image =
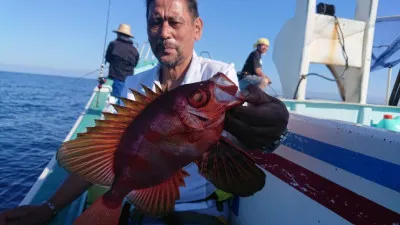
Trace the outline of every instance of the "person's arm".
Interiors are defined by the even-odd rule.
[[[266,83],[269,84],[271,83],[271,81],[269,77],[265,74],[264,74],[262,70],[262,66],[260,62],[261,58],[261,56],[257,51],[257,53],[253,55],[253,59],[252,60],[256,75],[261,77],[265,77],[267,79]]]
[[[133,47],[132,51],[129,52],[129,57],[127,57],[128,61],[127,62],[129,65],[129,69],[130,73],[126,76],[130,76],[134,75],[134,70],[137,65],[139,60],[139,56],[138,52],[136,48],[132,46]]]
[[[54,194],[48,201],[55,205],[56,211],[58,211],[62,209],[67,205],[71,203],[76,199],[85,191],[89,189],[92,185],[93,184],[82,179],[75,175],[71,174],[67,178]]]
[[[55,210],[52,210],[47,203],[43,203],[39,205],[28,205],[22,206],[12,209],[7,210],[0,213],[0,225],[7,225],[11,222],[13,224],[17,225],[22,224],[26,225],[35,224],[44,224],[52,218],[54,212],[58,212],[59,211],[79,197],[81,194],[92,186],[92,184],[86,181],[85,181],[74,175],[67,176],[67,178],[54,194],[48,201],[55,206]]]
[[[134,69],[136,67],[140,59],[139,58],[139,54],[136,48],[135,49],[134,65]]]
[[[256,76],[257,74],[258,76],[267,78],[269,82],[267,83],[271,83],[270,80],[270,78],[264,73],[263,72],[261,67],[259,67],[255,69]]]
[[[106,55],[105,54],[106,63],[109,62],[107,63],[111,63],[112,59],[112,52],[114,47],[114,43],[112,42],[110,42],[107,48]]]
[[[263,73],[261,68],[256,68],[255,71],[257,76],[259,76],[263,78],[262,83],[261,82],[260,86],[263,90],[267,85],[273,84],[272,83],[269,77]]]

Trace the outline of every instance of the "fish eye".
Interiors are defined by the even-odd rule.
[[[188,101],[190,105],[191,106],[195,108],[199,108],[203,107],[208,103],[209,99],[209,94],[207,91],[200,89],[201,90],[197,90],[192,93],[189,98]]]
[[[193,96],[193,100],[197,102],[201,102],[203,97],[202,93],[197,92],[197,94],[196,92]]]

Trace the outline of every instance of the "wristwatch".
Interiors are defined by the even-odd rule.
[[[49,201],[45,201],[42,203],[46,205],[51,209],[52,213],[53,218],[57,213],[55,205]]]
[[[279,139],[270,144],[268,144],[262,147],[261,150],[262,151],[266,152],[271,153],[279,147],[281,143],[285,140],[288,134],[288,130],[286,127],[285,129],[281,135],[280,135]]]

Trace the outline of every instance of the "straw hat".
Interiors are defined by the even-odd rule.
[[[254,48],[261,44],[263,44],[269,46],[269,44],[270,44],[268,39],[266,38],[261,38],[257,40],[257,41],[253,46]]]
[[[124,34],[132,38],[134,37],[131,33],[131,27],[127,24],[120,24],[118,28],[118,30],[114,30],[113,32]]]

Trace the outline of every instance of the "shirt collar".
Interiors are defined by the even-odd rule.
[[[199,58],[194,50],[193,49],[192,59],[190,63],[189,67],[181,84],[181,85],[191,83],[197,82],[201,81],[202,77],[199,66],[200,62]],[[161,87],[161,83],[159,79],[160,70],[162,66],[158,63],[151,78],[157,85]]]
[[[197,82],[201,81],[202,77],[201,73],[200,75],[200,70],[199,65],[200,63],[196,53],[193,49],[193,53],[191,62],[189,67],[187,71],[183,81],[182,84],[185,84]]]

